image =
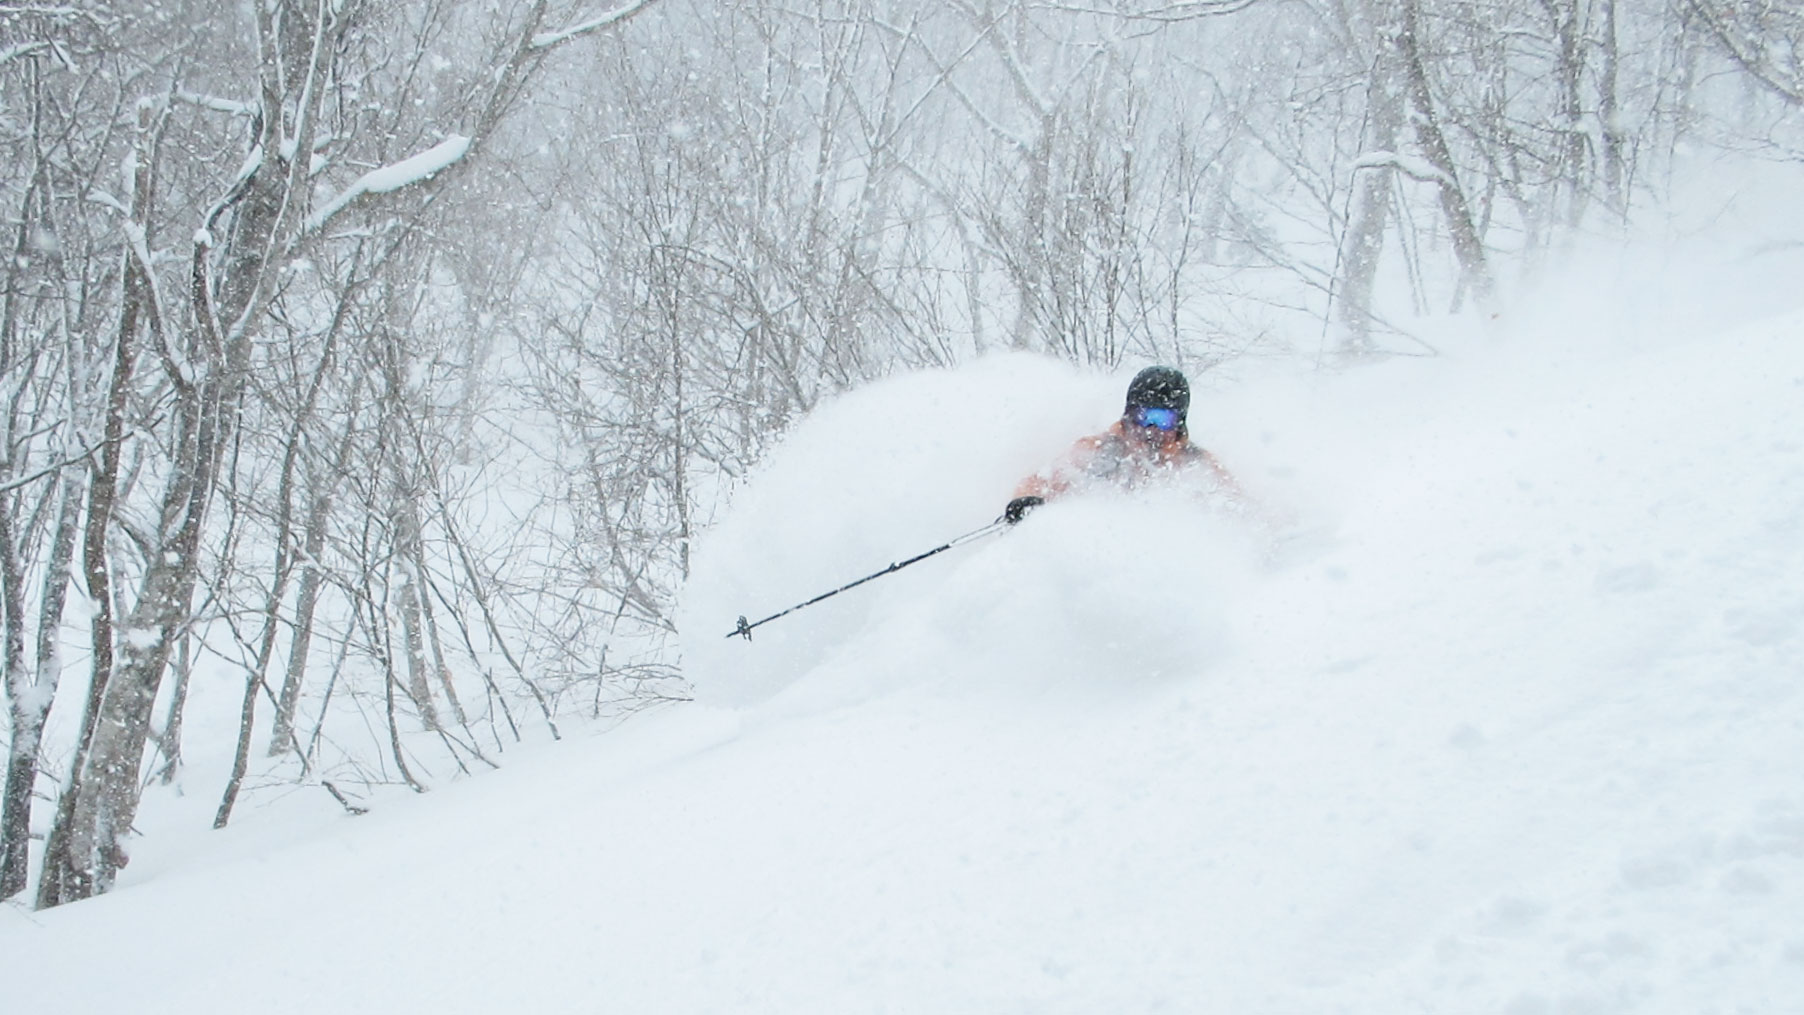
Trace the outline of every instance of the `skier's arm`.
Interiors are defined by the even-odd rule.
[[[1032,497],[1050,499],[1068,492],[1078,477],[1084,476],[1090,462],[1094,459],[1102,441],[1102,437],[1090,436],[1079,440],[1049,467],[1022,480],[1014,491],[1013,498]]]

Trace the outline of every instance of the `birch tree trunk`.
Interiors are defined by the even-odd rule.
[[[1404,117],[1403,77],[1399,40],[1401,28],[1394,14],[1378,6],[1377,16],[1386,21],[1370,26],[1375,48],[1366,90],[1366,156],[1355,163],[1353,188],[1340,249],[1340,288],[1337,312],[1340,330],[1337,352],[1342,359],[1366,358],[1376,350],[1372,337],[1374,291],[1391,211],[1394,172],[1386,156],[1394,158],[1400,141]]]
[[[1487,255],[1446,139],[1442,131],[1428,76],[1423,49],[1419,0],[1399,0],[1400,30],[1397,37],[1412,114],[1416,141],[1427,161],[1437,172],[1436,184],[1442,209],[1465,284],[1481,306],[1487,305],[1494,289],[1494,281]]]
[[[78,871],[69,851],[77,801],[81,799],[87,773],[85,764],[94,740],[104,697],[115,670],[115,607],[112,572],[107,545],[117,498],[127,404],[135,377],[142,321],[151,316],[152,282],[141,260],[130,250],[122,256],[120,314],[113,341],[113,361],[104,408],[103,440],[97,466],[88,484],[87,515],[83,533],[83,570],[92,611],[90,626],[90,680],[70,772],[58,801],[55,819],[47,837],[37,901],[40,909],[82,894]],[[141,110],[129,173],[131,180],[130,230],[146,235],[153,198],[153,168],[165,119]]]

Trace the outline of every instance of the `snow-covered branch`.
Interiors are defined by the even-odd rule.
[[[316,232],[327,221],[354,201],[367,194],[392,192],[426,180],[454,164],[467,153],[471,145],[471,138],[461,135],[453,135],[433,147],[401,161],[366,173],[310,216],[305,225],[305,232]]]
[[[1353,166],[1355,172],[1366,169],[1394,169],[1418,181],[1434,183],[1445,186],[1457,186],[1456,182],[1426,159],[1397,152],[1378,151],[1364,154],[1356,160]]]
[[[48,48],[49,43],[42,41],[34,41],[14,45],[0,50],[0,66],[17,58],[29,55],[39,50]]]
[[[130,211],[123,201],[111,193],[98,189],[94,189],[87,194],[87,199],[119,214],[129,219]]]
[[[200,107],[237,116],[252,117],[258,114],[260,108],[253,103],[202,94],[178,88],[175,92],[175,99]]]
[[[123,226],[129,247],[139,264],[150,305],[151,333],[168,374],[173,382],[183,387],[190,387],[199,381],[200,371],[169,340],[171,318],[159,282],[145,229],[138,222],[128,221]]]
[[[1100,6],[1089,4],[1060,3],[1051,5],[1053,9],[1074,13],[1107,15],[1137,21],[1172,22],[1236,13],[1252,6],[1261,0],[1180,0],[1141,9],[1130,6]]]
[[[83,18],[93,23],[102,25],[112,23],[109,19],[92,10],[72,5],[19,4],[3,7],[4,13],[15,16],[28,14],[56,18]]]
[[[534,49],[548,49],[576,37],[596,31],[619,23],[657,2],[657,0],[633,0],[623,6],[560,30],[539,33],[531,39],[530,46]]]

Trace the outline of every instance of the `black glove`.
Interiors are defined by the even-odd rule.
[[[1043,497],[1030,495],[1015,498],[1008,503],[1003,514],[1004,520],[1010,525],[1017,524],[1033,509],[1041,505],[1045,502]]]

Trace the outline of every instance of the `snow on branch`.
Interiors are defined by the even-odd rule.
[[[14,45],[0,50],[0,66],[14,59],[28,55],[43,49],[49,48],[49,43],[42,41],[34,41]]]
[[[471,145],[471,138],[460,135],[452,135],[433,147],[401,161],[366,173],[309,217],[304,231],[313,232],[355,200],[367,194],[392,192],[426,180],[454,164],[467,153]]]
[[[1260,0],[1178,0],[1143,9],[1117,5],[1105,7],[1079,3],[1057,3],[1050,5],[1054,9],[1077,13],[1099,14],[1133,20],[1164,22],[1177,22],[1240,12],[1252,6]]]
[[[0,8],[5,13],[11,15],[35,15],[56,18],[82,18],[96,24],[106,24],[111,23],[98,13],[81,7],[70,5],[16,4]]]
[[[534,49],[547,49],[560,44],[572,38],[616,24],[628,18],[654,3],[657,0],[633,0],[622,7],[560,30],[540,33],[531,38],[530,47]]]
[[[175,97],[179,100],[199,107],[236,116],[253,117],[260,112],[259,107],[251,103],[214,96],[205,95],[179,88],[175,93]]]
[[[1358,158],[1352,167],[1355,172],[1365,169],[1386,168],[1394,169],[1418,181],[1435,183],[1445,186],[1457,186],[1457,182],[1426,159],[1395,152],[1379,151],[1367,153]]]

